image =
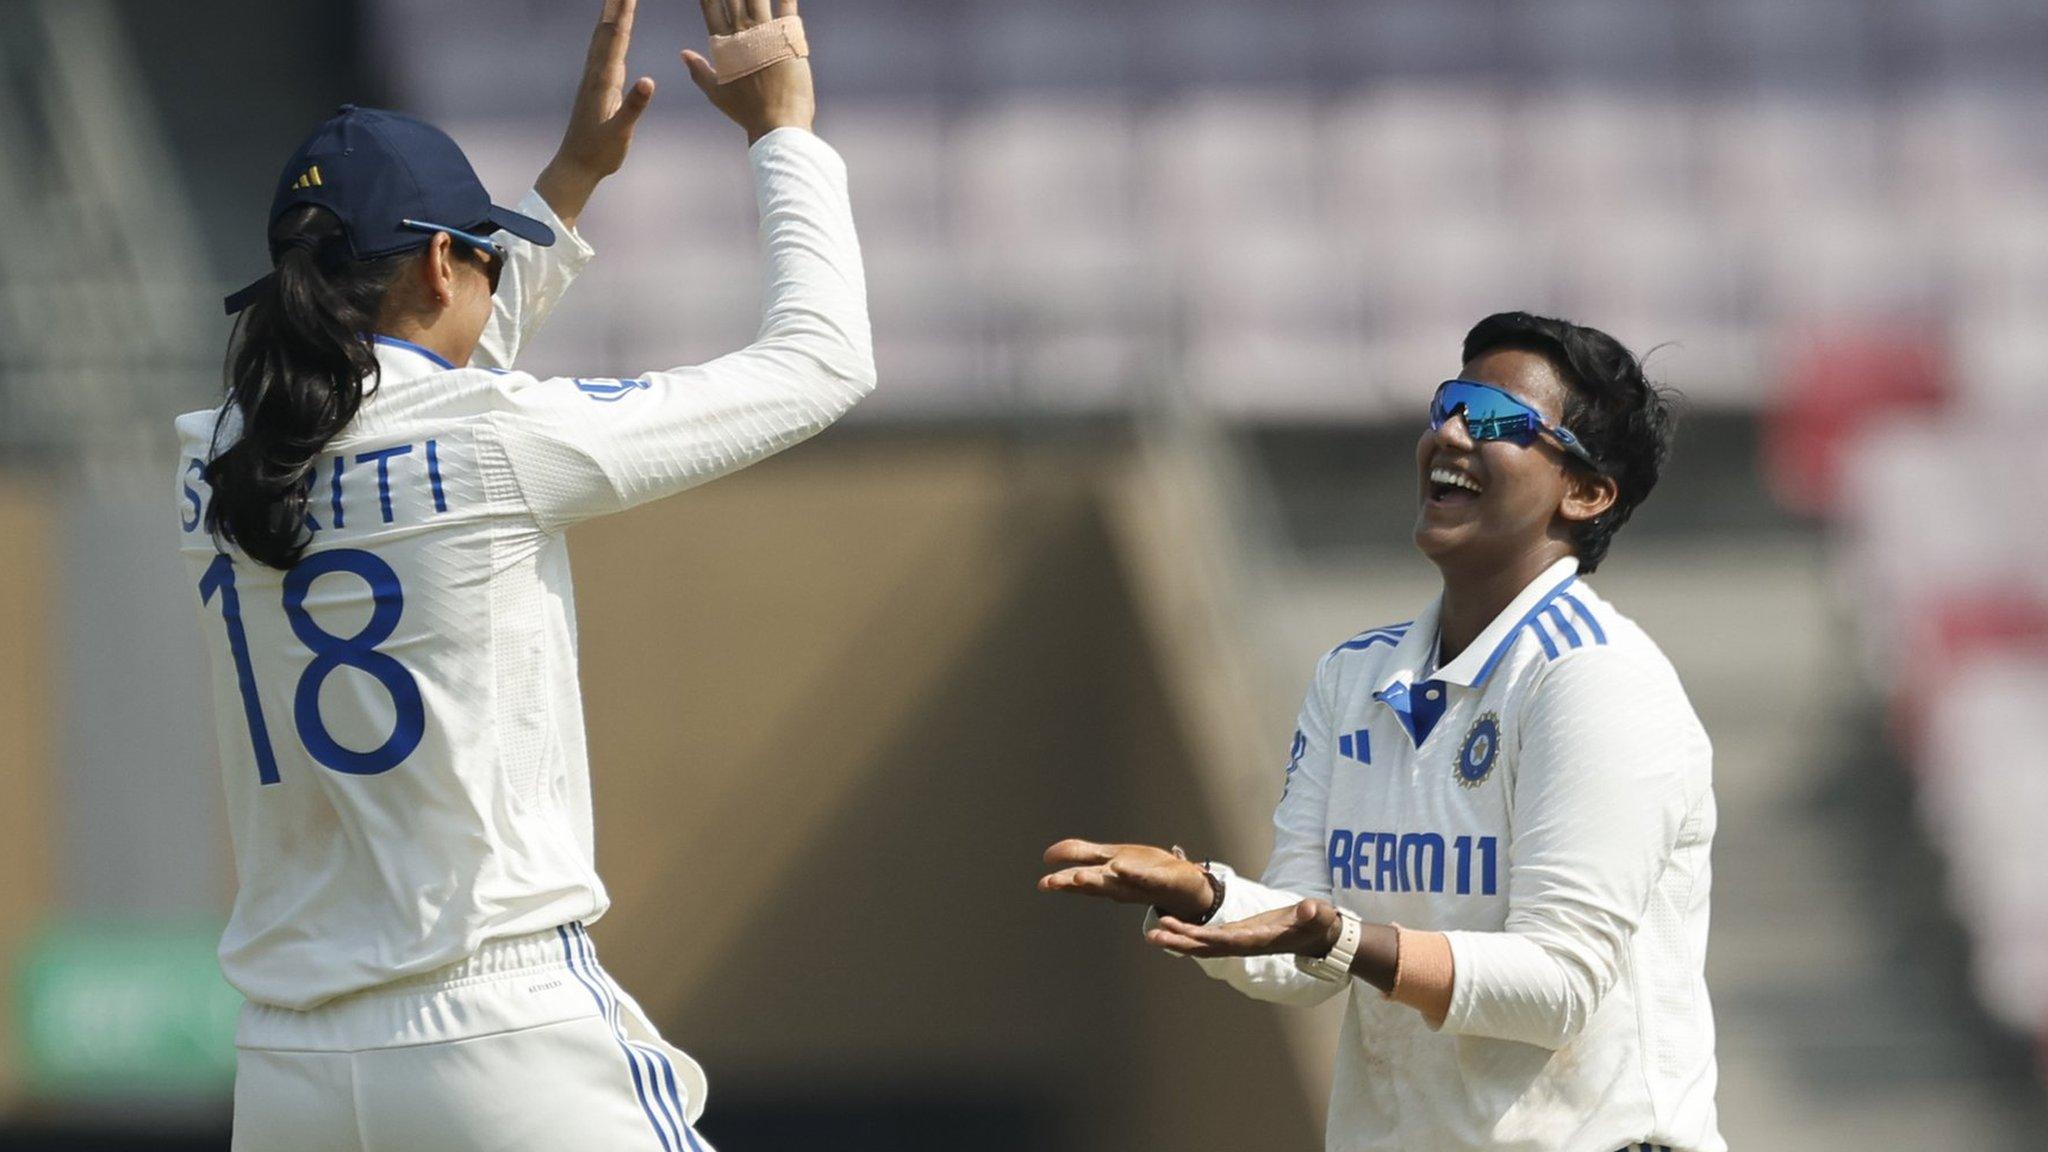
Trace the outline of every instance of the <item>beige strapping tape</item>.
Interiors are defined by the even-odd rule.
[[[808,57],[809,53],[801,19],[797,16],[784,16],[730,35],[711,36],[711,61],[719,83],[726,84],[787,59]]]

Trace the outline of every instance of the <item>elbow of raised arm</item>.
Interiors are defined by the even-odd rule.
[[[864,342],[849,341],[829,357],[820,357],[818,361],[822,369],[830,378],[840,402],[836,416],[841,415],[872,393],[877,385],[877,371],[871,348]]]
[[[850,349],[844,380],[861,398],[871,395],[878,383],[878,375],[871,344],[864,343]]]
[[[841,403],[840,413],[874,391],[878,376],[866,315],[842,319],[819,315],[774,325],[755,346],[765,349],[778,349],[794,353]]]

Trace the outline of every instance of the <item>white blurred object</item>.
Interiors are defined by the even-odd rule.
[[[1507,310],[1555,312],[1561,302],[1555,283],[1562,262],[1557,227],[1530,223],[1514,225],[1492,220],[1472,220],[1453,226],[1431,229],[1413,228],[1391,220],[1363,235],[1362,264],[1374,322],[1383,334],[1397,336],[1421,329],[1455,328],[1459,335],[1487,314]],[[1456,368],[1456,343],[1444,349],[1447,367]]]
[[[744,136],[734,126],[703,119],[643,125],[636,134],[629,163],[597,192],[587,213],[589,238],[610,258],[659,260],[677,245],[717,244],[755,237],[759,222]]]
[[[1556,254],[1561,299],[1590,324],[1635,332],[1637,339],[1658,338],[1656,329],[1687,321],[1700,326],[1752,317],[1743,291],[1754,271],[1755,250],[1740,234],[1703,229],[1698,218],[1679,211],[1646,210],[1599,220],[1575,221],[1559,233]]]
[[[1335,229],[1362,229],[1398,222],[1415,228],[1477,218],[1498,218],[1505,210],[1510,177],[1509,101],[1493,90],[1470,86],[1391,86],[1338,102],[1322,117],[1321,148],[1329,190],[1329,226]]]
[[[1658,373],[1703,407],[1753,407],[1764,399],[1771,350],[1786,326],[1950,320],[1960,395],[2011,409],[2048,392],[2048,145],[2033,141],[2031,105],[1990,91],[1913,94],[1893,106],[1796,92],[1708,98],[1581,87],[1524,93],[1492,84],[1395,81],[1328,100],[1305,92],[1212,88],[1148,106],[1113,88],[1100,95],[1036,89],[960,109],[928,99],[836,103],[820,129],[846,156],[870,274],[885,389],[859,418],[916,412],[1092,411],[1142,405],[1186,368],[1188,388],[1237,418],[1366,418],[1407,401],[1407,390],[1454,369],[1459,338],[1482,315],[1509,308],[1559,314],[1606,329],[1640,352],[1663,344]],[[677,262],[745,281],[755,221],[741,148],[729,127],[707,118],[648,123],[627,171],[601,191],[584,227],[603,257],[592,283],[617,277],[603,310],[566,307],[548,341],[630,357],[677,333],[695,348],[734,327],[741,309],[715,286],[684,321],[665,320],[658,300],[689,290]],[[553,124],[484,122],[454,126],[491,187],[514,196],[552,146]],[[1743,28],[1820,24],[1745,4],[1726,18]],[[1605,8],[1610,0],[1577,0],[1570,12],[1529,15],[1546,35]]]
[[[1521,145],[1515,157],[1521,203],[1529,214],[1541,217],[1571,216],[1599,224],[1613,217],[1652,212],[1668,214],[1695,211],[1703,165],[1695,106],[1676,97],[1593,90],[1534,97],[1513,105],[1515,136]]]
[[[1904,101],[1892,121],[1887,144],[1896,206],[1902,213],[1945,229],[1968,224],[1981,213],[2040,201],[2042,185],[2048,174],[2030,166],[2020,144],[2035,133],[2033,122],[2039,108],[2033,100],[2013,108],[2015,102],[1984,93],[1937,92]]]
[[[1969,661],[1947,680],[1927,711],[1921,784],[1923,815],[1947,858],[1949,896],[1973,938],[1973,974],[1983,1000],[1997,1018],[2016,1031],[2032,1034],[2048,1016],[2048,888],[2040,880],[2048,871],[2048,841],[2040,833],[2048,823],[2048,771],[2043,771],[2038,725],[2044,702],[2048,702],[2048,655],[1990,654]]]
[[[2048,312],[2048,196],[2022,203],[1983,208],[1960,221],[1953,248],[1957,268],[1954,298],[1957,308],[1971,317],[2008,326],[2039,325]]]
[[[987,309],[985,331],[1001,352],[1010,374],[1002,385],[1021,401],[1035,400],[1051,410],[1101,410],[1130,399],[1129,392],[1145,387],[1174,363],[1168,326],[1170,297],[1163,267],[1138,247],[1097,237],[1055,233],[1034,241],[1024,238],[976,250],[973,277]]]
[[[1034,99],[1006,103],[958,122],[950,141],[950,157],[962,238],[971,243],[1084,239],[1109,247],[1135,244],[1136,129],[1127,110],[1120,102]]]
[[[1381,388],[1371,372],[1365,334],[1366,282],[1371,262],[1351,244],[1303,231],[1269,228],[1219,236],[1212,245],[1182,256],[1183,329],[1188,387],[1218,410],[1240,415],[1355,418],[1376,414],[1381,408]]]
[[[754,337],[760,322],[762,271],[759,249],[748,235],[738,234],[717,242],[692,243],[666,253],[662,260],[638,260],[614,274],[616,287],[606,309],[588,309],[584,301],[577,302],[577,312],[611,328],[621,373],[703,363],[746,346]]]
[[[856,224],[864,246],[936,244],[949,230],[950,199],[947,184],[951,167],[946,121],[936,106],[921,104],[888,104],[832,109],[819,133],[840,152],[847,164]]]
[[[1945,281],[1932,236],[1906,222],[1866,205],[1839,204],[1830,209],[1775,221],[1776,227],[1764,235],[1765,314],[1793,318],[1804,324],[1873,320],[1929,314],[1937,309]]]
[[[1001,401],[989,388],[990,367],[985,305],[970,272],[942,244],[863,244],[879,383],[876,393],[855,412],[879,405],[883,417],[923,414],[946,415],[994,409]]]
[[[2004,584],[2048,592],[2048,528],[2038,511],[2038,493],[2048,488],[2048,454],[2012,451],[2010,429],[1994,414],[1970,414],[1939,422],[1904,416],[1870,429],[1846,451],[1841,478],[1848,554],[1845,574],[1870,646],[1870,670],[1884,684],[1905,656],[1904,643],[1918,608],[1935,602],[1943,590]],[[1996,481],[1979,480],[1994,466]]]
[[[1140,207],[1149,223],[1162,230],[1176,248],[1187,249],[1211,243],[1217,235],[1229,231],[1276,226],[1301,228],[1318,218],[1320,156],[1315,103],[1306,97],[1200,93],[1166,107],[1144,125],[1141,144],[1147,176]]]
[[[1965,313],[1952,326],[1951,342],[1957,394],[1964,407],[2023,421],[2048,421],[2048,329],[2036,318]]]
[[[1782,225],[1789,229],[1842,211],[1871,214],[1885,201],[1885,136],[1879,119],[1870,104],[1856,100],[1757,98],[1716,99],[1700,110],[1703,185],[1712,207],[1726,221]]]

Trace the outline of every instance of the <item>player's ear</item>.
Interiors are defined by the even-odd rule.
[[[446,307],[453,301],[456,287],[456,258],[451,237],[446,232],[436,232],[423,249],[418,269],[423,297],[437,307]]]
[[[1618,483],[1612,478],[1575,467],[1567,468],[1565,490],[1560,502],[1559,513],[1567,521],[1580,522],[1593,520],[1614,506],[1619,496]]]

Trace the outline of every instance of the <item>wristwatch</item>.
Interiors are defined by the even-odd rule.
[[[1326,955],[1319,957],[1297,954],[1294,962],[1302,972],[1316,979],[1333,983],[1349,980],[1351,966],[1362,937],[1362,921],[1357,915],[1338,907],[1337,912],[1340,922],[1340,929],[1337,940]]]

